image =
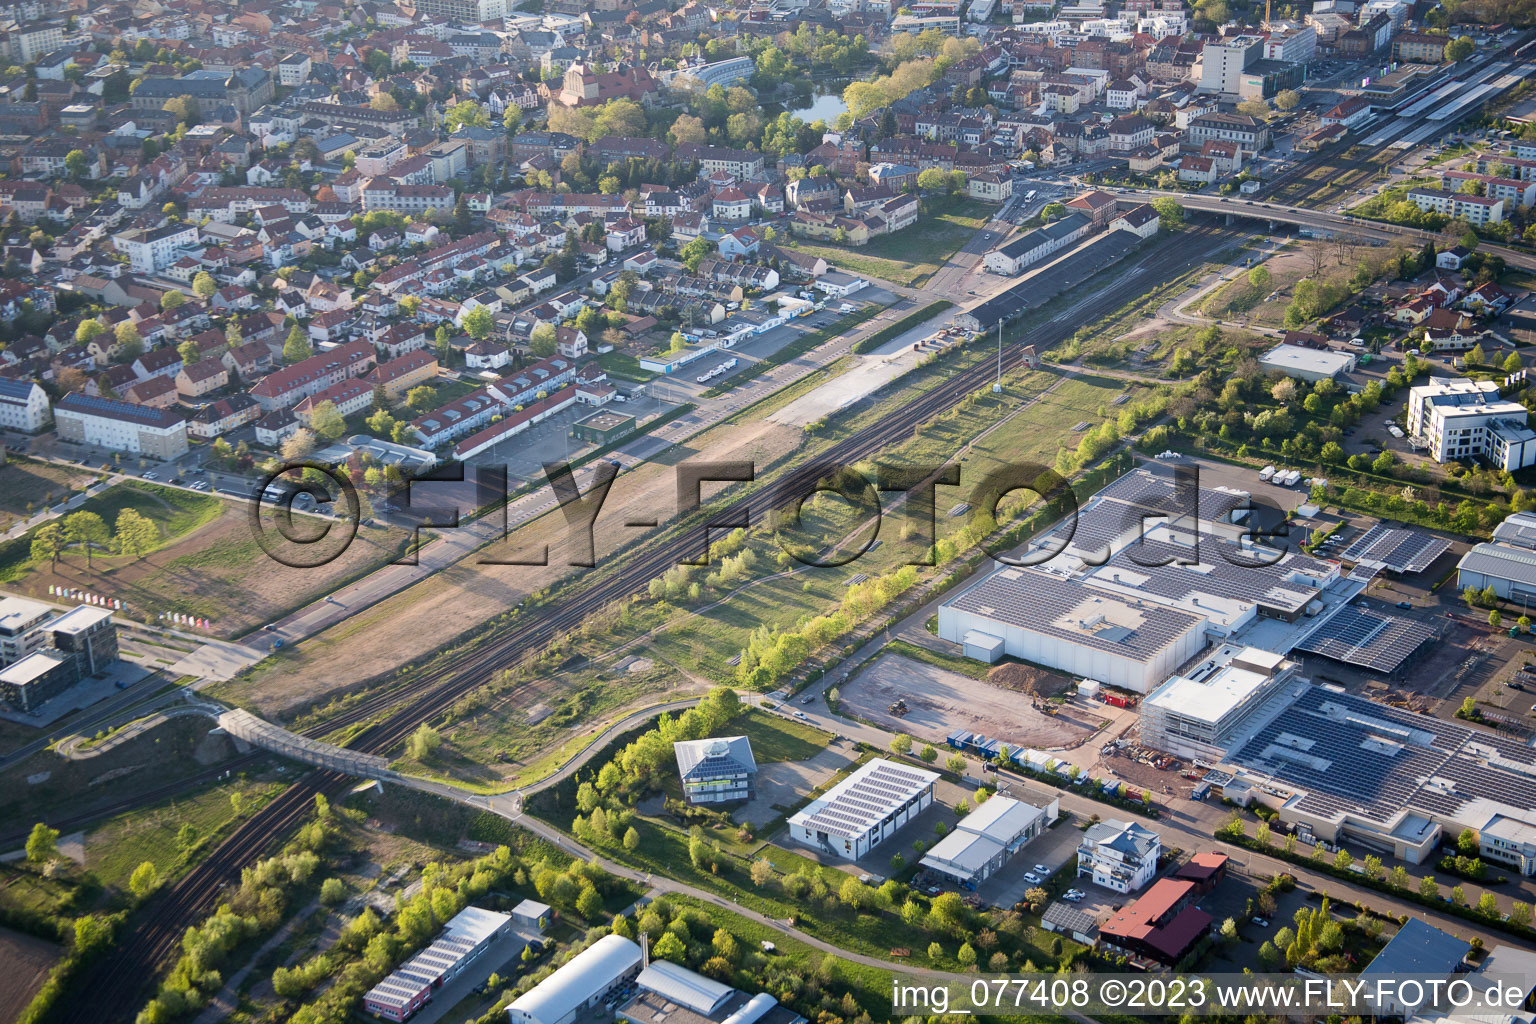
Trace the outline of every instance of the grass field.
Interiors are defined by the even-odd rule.
[[[86,865],[106,888],[126,889],[130,874],[144,861],[153,861],[163,880],[173,876],[186,857],[216,841],[241,819],[258,809],[284,788],[282,783],[234,780],[197,791],[191,796],[141,808],[102,823],[85,835]],[[183,845],[178,835],[184,826],[192,827],[189,845]],[[231,796],[241,794],[241,816],[235,816]]]
[[[636,382],[647,382],[657,375],[641,368],[637,357],[626,352],[613,351],[597,355],[596,363],[612,376]]]
[[[0,512],[11,516],[22,517],[38,511],[46,505],[60,501],[71,491],[89,483],[101,474],[82,467],[65,466],[11,456],[0,469]]]
[[[121,483],[85,502],[79,510],[97,513],[110,531],[117,516],[125,509],[134,509],[150,519],[159,530],[160,538],[156,551],[217,518],[225,506],[221,499],[177,488],[164,487],[135,481]],[[14,583],[35,567],[30,551],[35,529],[0,546],[0,582]],[[101,551],[92,557],[94,562],[106,568],[115,561],[128,562],[128,558]],[[65,557],[84,561],[83,553],[72,550]]]
[[[826,748],[833,738],[829,732],[754,708],[738,721],[738,726],[751,743],[754,760],[759,763],[807,760]]]
[[[119,512],[131,507],[147,517],[158,527],[160,538],[155,548],[140,558],[97,550],[88,567],[83,552],[71,548],[55,563],[32,561],[30,547],[35,531],[0,545],[0,580],[30,595],[46,598],[50,584],[75,587],[124,600],[129,617],[147,619],[171,611],[211,618],[216,635],[237,636],[403,555],[410,538],[408,530],[363,528],[336,559],[315,568],[295,568],[278,563],[263,551],[250,524],[247,506],[186,490],[133,481],[119,484],[87,501],[82,508],[100,515],[110,530]]]
[[[901,285],[916,286],[926,281],[989,220],[996,207],[969,199],[952,198],[926,200],[933,212],[921,212],[917,223],[895,234],[876,237],[864,246],[852,247],[790,239],[784,243],[789,247],[820,256],[841,269],[875,277]]]

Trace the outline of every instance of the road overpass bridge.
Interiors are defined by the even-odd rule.
[[[1150,201],[1165,195],[1176,199],[1187,211],[1207,213],[1226,217],[1229,223],[1240,219],[1265,222],[1273,230],[1276,225],[1283,224],[1320,236],[1356,238],[1366,242],[1391,243],[1401,239],[1418,247],[1427,242],[1443,242],[1443,236],[1423,229],[1389,224],[1344,214],[1239,197],[1193,195],[1153,190],[1126,190],[1119,194],[1128,198],[1143,197]],[[1536,271],[1536,254],[1507,246],[1483,243],[1478,251],[1502,257],[1508,267]]]

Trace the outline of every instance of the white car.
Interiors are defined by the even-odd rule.
[[[1042,875],[1047,875],[1050,873],[1048,868],[1042,864],[1036,863],[1033,867],[1033,872]]]
[[[1031,871],[1025,873],[1024,877],[1026,881],[1032,884],[1040,884],[1045,880],[1040,876]]]

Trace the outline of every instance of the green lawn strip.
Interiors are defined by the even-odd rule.
[[[853,345],[853,351],[860,354],[872,351],[909,330],[935,317],[945,310],[953,307],[954,303],[947,300],[939,300],[909,314]]]
[[[750,742],[754,759],[759,764],[770,762],[807,760],[824,750],[834,738],[830,733],[809,725],[758,709],[753,708],[736,723]]]
[[[790,239],[785,242],[789,247],[820,256],[840,269],[875,277],[905,286],[917,286],[937,272],[990,218],[993,208],[974,200],[951,198],[925,200],[924,215],[912,226],[890,235],[878,236],[861,247],[848,247]],[[915,259],[913,254],[921,254],[921,259]]]
[[[654,379],[657,375],[640,367],[638,358],[630,353],[615,351],[599,354],[595,361],[611,376],[635,382],[646,382]]]

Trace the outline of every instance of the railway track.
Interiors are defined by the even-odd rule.
[[[133,931],[71,985],[69,997],[53,1018],[66,1024],[89,1024],[132,1019],[161,969],[178,948],[184,930],[212,911],[224,887],[238,881],[242,869],[267,852],[311,812],[314,795],[342,789],[348,779],[335,773],[317,771],[297,781],[238,828],[190,873],[160,893],[131,925]],[[375,719],[348,742],[347,747],[380,755],[396,748],[422,723],[431,721],[501,670],[514,666],[523,655],[577,629],[585,620],[613,602],[639,592],[685,553],[697,527],[672,527],[673,536],[638,552],[617,570],[539,614],[509,623],[497,636],[473,648],[432,662],[430,679],[365,700],[309,733],[328,733]],[[878,422],[835,445],[818,461],[727,505],[714,514],[749,511],[757,517],[808,491],[830,463],[852,464],[912,435],[917,428],[968,394],[991,384],[997,371],[995,362],[985,359]],[[1142,292],[1201,265],[1231,240],[1232,232],[1203,225],[1159,242],[1132,264],[1075,319],[1089,322],[1116,310]],[[1033,342],[1042,350],[1070,336],[1073,326],[1051,324]],[[1017,365],[1022,345],[1015,345],[1003,354],[1004,369]]]

